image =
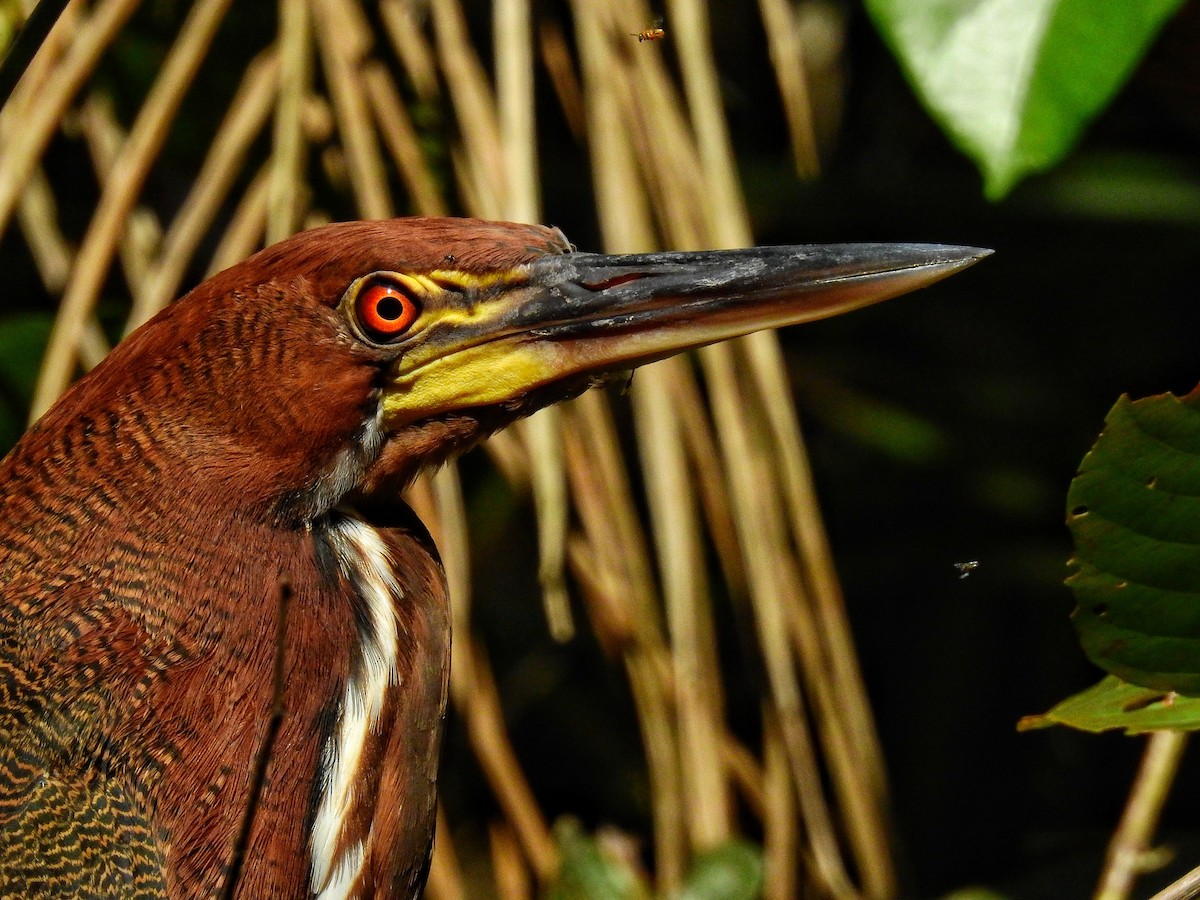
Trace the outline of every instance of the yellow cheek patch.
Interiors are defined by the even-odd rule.
[[[494,405],[513,399],[533,388],[554,380],[562,375],[563,365],[560,348],[552,344],[515,344],[504,341],[494,341],[450,354],[396,375],[386,390],[383,400],[383,426],[392,430],[413,421],[457,409]]]
[[[432,286],[439,289],[458,289],[466,291],[484,291],[498,287],[510,287],[525,284],[528,280],[528,274],[521,270],[495,271],[472,273],[455,270],[433,270],[426,275],[416,276],[426,281]]]

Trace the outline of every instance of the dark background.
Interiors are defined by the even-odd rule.
[[[1099,679],[1075,643],[1065,565],[1072,549],[1063,514],[1068,484],[1117,396],[1190,391],[1200,379],[1197,246],[1200,235],[1200,9],[1192,3],[1166,30],[1132,81],[1088,131],[1067,164],[1024,183],[998,204],[982,199],[980,177],[924,113],[859,7],[847,5],[844,111],[817,181],[796,179],[755,4],[736,1],[714,11],[715,46],[741,171],[759,243],[904,240],[972,244],[996,249],[995,257],[931,290],[842,318],[794,329],[784,336],[820,493],[890,771],[905,895],[931,898],[966,884],[988,884],[1015,898],[1086,897],[1094,886],[1143,741],[1057,729],[1017,734],[1015,723]],[[477,453],[465,465],[476,542],[477,619],[495,661],[514,739],[545,810],[645,831],[640,741],[623,682],[586,636],[566,648],[548,641],[537,596],[531,509],[509,495]],[[240,4],[186,109],[147,197],[166,216],[177,206],[241,72],[239,65],[273,35],[274,4]],[[55,299],[42,291],[20,234],[11,228],[0,243],[3,278],[0,444],[15,440]],[[584,249],[599,247],[585,149],[570,136],[547,86],[541,86],[545,216]],[[101,75],[132,112],[187,4],[147,4]],[[46,159],[67,230],[81,238],[97,192],[78,142],[62,137]],[[1188,756],[1165,818],[1164,838],[1181,852],[1175,875],[1200,862],[1196,761]],[[456,820],[487,812],[488,797],[458,724],[449,736],[447,798]],[[755,673],[731,618],[722,637],[735,723],[753,729]],[[427,110],[422,121],[435,155],[450,129],[450,116]],[[125,299],[115,280],[103,310],[116,331]],[[472,26],[487,54],[487,4],[478,4]],[[564,6],[548,2],[537,15],[566,21]],[[979,561],[970,577],[960,578],[954,563]],[[1145,878],[1144,893],[1169,878]]]

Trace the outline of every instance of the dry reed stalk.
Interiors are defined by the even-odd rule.
[[[1094,896],[1096,900],[1126,900],[1131,894],[1137,877],[1162,865],[1164,861],[1160,853],[1156,862],[1153,847],[1154,834],[1187,745],[1189,734],[1175,731],[1155,731],[1148,736],[1142,759],[1119,823],[1109,843],[1104,868]]]
[[[391,44],[419,98],[425,102],[433,101],[439,93],[436,56],[414,16],[416,6],[407,0],[380,0],[379,9],[383,23]]]
[[[764,900],[792,900],[800,895],[796,860],[799,854],[800,838],[797,827],[796,794],[793,786],[789,756],[775,711],[764,704],[764,731],[763,742],[764,763],[762,777],[764,801],[764,853],[765,869]]]
[[[528,873],[522,861],[520,849],[511,829],[505,823],[493,822],[488,826],[489,845],[491,853],[493,874],[498,900],[530,900],[534,896]]]
[[[605,249],[611,252],[630,252],[654,246],[654,234],[650,225],[651,213],[643,187],[637,178],[637,167],[628,135],[620,126],[620,109],[626,98],[619,93],[609,71],[610,55],[606,46],[607,37],[598,4],[584,0],[573,0],[572,4],[582,73],[594,192],[601,231],[605,238]]]
[[[724,718],[723,701],[699,520],[679,422],[670,397],[670,384],[688,364],[677,357],[641,370],[639,389],[632,394],[642,460],[650,506],[652,535],[656,543],[662,589],[668,615],[676,717],[678,721],[683,789],[691,801],[685,808],[692,848],[707,850],[727,839],[731,832],[729,791],[719,751]]]
[[[303,125],[304,99],[310,90],[313,74],[311,27],[311,11],[308,3],[294,0],[280,0],[278,7],[279,18],[277,93],[274,112],[268,209],[267,244],[281,240],[297,230],[307,203],[306,190],[307,145]]]
[[[632,643],[634,629],[625,605],[617,599],[621,586],[609,571],[602,568],[590,543],[581,534],[575,533],[569,536],[567,549],[568,561],[578,587],[594,632],[602,651],[613,661],[620,659],[625,647]]]
[[[823,710],[822,727],[830,745],[826,756],[846,819],[848,836],[868,897],[894,897],[897,888],[886,821],[888,794],[883,756],[853,643],[841,591],[815,493],[815,487],[777,339],[770,335],[755,335],[741,346],[750,353],[750,368],[781,465],[779,469],[792,530],[803,563],[807,604],[791,603],[789,617],[798,645],[804,632],[812,627],[821,650],[819,657],[805,656],[810,681],[817,679],[833,687],[831,705]]]
[[[511,191],[498,141],[500,131],[495,105],[484,69],[469,39],[462,10],[457,0],[433,0],[432,7],[435,36],[440,67],[445,77],[466,153],[467,169],[478,216],[493,219],[500,218]]]
[[[470,572],[469,539],[465,505],[458,470],[452,466],[447,466],[422,479],[428,490],[433,506],[424,510],[434,524],[451,602],[452,634],[470,635],[470,614],[472,599]],[[451,672],[451,691],[457,705],[464,707],[470,702],[472,686],[470,678],[473,671],[467,654],[468,648],[455,641],[451,646],[452,657]]]
[[[191,9],[141,109],[115,163],[81,247],[72,276],[60,304],[32,404],[31,421],[41,415],[68,385],[75,367],[81,335],[94,306],[125,224],[154,159],[160,150],[184,92],[189,87],[231,0],[197,0]],[[0,220],[4,219],[3,204],[0,200]]]
[[[736,528],[720,462],[720,458],[711,420],[702,398],[692,365],[678,367],[677,376],[667,385],[673,407],[678,412],[682,425],[680,436],[687,450],[689,463],[696,482],[707,532],[713,543],[724,580],[731,594],[739,600],[747,597],[745,566],[738,545]]]
[[[117,121],[111,98],[105,94],[93,92],[84,103],[79,118],[82,132],[90,154],[97,182],[102,192],[108,187],[111,172],[127,138],[124,130]],[[161,243],[162,231],[157,216],[143,205],[136,205],[129,211],[118,244],[118,254],[126,282],[133,289],[144,281],[152,259]]]
[[[57,68],[63,54],[73,42],[81,13],[82,0],[72,0],[65,5],[14,87],[9,102],[16,104],[13,108],[25,108],[31,98],[38,96],[49,74]],[[22,13],[24,17],[18,27],[25,28],[36,4],[36,0],[26,0]]]
[[[867,706],[861,683],[848,683],[836,676],[847,668],[832,658],[830,646],[848,638],[848,627],[839,603],[832,603],[827,593],[814,597],[812,559],[802,557],[808,582],[795,566],[787,534],[781,535],[779,563],[783,588],[777,596],[785,626],[790,631],[807,689],[813,698],[813,709],[827,764],[845,822],[849,843],[868,896],[892,896],[895,886],[882,808],[884,797],[881,772],[872,771],[873,734],[857,735],[851,723],[857,706]],[[790,410],[790,396],[756,394],[752,381],[743,388],[747,408],[762,410],[762,418],[746,424],[756,433],[755,446],[771,447],[771,455],[781,454],[782,462],[774,464],[782,475],[787,510],[772,501],[771,516],[781,521],[795,541],[814,540],[807,530],[797,535],[787,516],[799,507],[816,510],[809,482],[806,494],[797,482],[793,459],[778,448],[789,441],[800,446],[797,422],[792,422],[793,431],[769,430],[769,419],[782,415],[780,406]],[[820,520],[809,515],[802,527],[820,531]],[[753,341],[738,344],[738,350],[745,350]],[[820,589],[828,593],[829,585],[821,583]],[[765,367],[772,378],[777,371]]]
[[[575,630],[565,580],[566,548],[570,510],[561,433],[562,413],[551,406],[520,424],[519,433],[524,439],[530,463],[529,472],[536,513],[539,555],[538,579],[542,591],[543,605],[549,631],[554,640],[564,643],[574,638]]]
[[[782,461],[795,536],[801,547],[804,566],[819,586],[817,601],[796,609],[792,620],[799,627],[815,615],[824,627],[809,631],[817,638],[801,661],[808,661],[809,682],[826,681],[829,661],[838,675],[834,697],[817,688],[828,714],[823,717],[823,735],[829,735],[828,758],[834,771],[868,894],[886,897],[896,890],[879,806],[883,798],[880,757],[871,758],[877,742],[842,607],[836,580],[806,468],[802,465],[803,446],[776,336],[762,333],[737,344],[747,356],[763,395],[756,407],[765,410]],[[681,57],[707,180],[721,187],[711,193],[715,214],[709,218],[720,227],[715,239],[739,245],[749,242],[748,222],[735,185],[735,175],[724,122],[715,113],[720,108],[711,53],[682,52]],[[681,24],[700,33],[679,42],[689,49],[698,44],[707,49],[706,30],[695,15],[688,13]],[[678,13],[697,6],[696,0],[676,0]],[[855,734],[850,741],[842,734],[848,721]],[[863,769],[868,773],[866,793],[861,789]],[[800,598],[794,591],[784,597]]]
[[[0,111],[0,133],[3,137],[0,156],[0,234],[4,231],[30,175],[40,159],[72,102],[100,59],[139,4],[141,0],[103,0],[75,30],[69,48],[38,87],[36,104],[22,93]],[[57,40],[42,49],[49,55],[54,54],[58,47]],[[20,119],[20,129],[14,128],[12,123]]]
[[[657,876],[662,889],[670,889],[680,881],[688,858],[684,817],[685,804],[671,700],[664,689],[663,672],[669,672],[669,653],[663,640],[648,557],[614,428],[602,394],[590,392],[570,405],[573,424],[565,430],[569,477],[586,540],[595,550],[602,583],[608,582],[605,598],[624,607],[612,618],[628,624],[622,642],[607,640],[620,648],[639,718],[650,784]]]
[[[34,168],[32,176],[23,193],[18,208],[19,222],[44,286],[48,292],[56,293],[62,290],[74,261],[74,252],[57,223],[57,206],[53,191],[42,167],[38,165]],[[110,349],[107,337],[93,315],[85,324],[80,346],[80,362],[88,371],[99,363]]]
[[[557,22],[543,20],[538,23],[538,48],[571,134],[579,141],[586,141],[587,135],[582,89],[575,71],[573,62],[563,29]]]
[[[534,109],[534,69],[532,15],[529,0],[497,0],[494,6],[494,32],[496,80],[496,117],[507,191],[501,210],[502,217],[511,221],[536,223],[541,217]],[[556,641],[567,642],[575,635],[564,575],[569,505],[560,429],[562,413],[552,406],[519,424],[518,431],[529,449],[531,483],[536,511],[539,555],[539,579],[549,631]],[[475,166],[477,171],[487,164],[481,159]]]
[[[629,133],[643,181],[640,189],[652,198],[648,210],[662,233],[671,228],[674,235],[666,242],[675,247],[695,247],[703,242],[703,213],[697,202],[697,196],[707,190],[700,176],[700,168],[678,92],[669,77],[658,46],[630,42],[625,35],[628,22],[644,21],[648,13],[642,4],[611,0],[595,23],[603,39],[596,42],[601,58],[601,68],[594,70],[597,75],[611,80],[619,102],[613,110],[617,120],[609,127],[617,127]],[[646,250],[658,245],[656,241],[637,248]]]
[[[739,184],[732,146],[725,122],[705,4],[698,0],[667,0],[673,30],[679,35],[676,44],[689,115],[698,150],[708,212],[707,222],[718,247],[743,247],[752,242],[749,220]]]
[[[366,219],[388,219],[395,214],[385,168],[368,110],[361,75],[362,62],[370,50],[370,37],[360,9],[348,0],[314,0],[316,38],[333,101],[339,131],[347,153],[349,176],[359,214]]]
[[[270,115],[280,78],[279,58],[273,50],[267,50],[251,61],[188,194],[162,240],[160,252],[140,284],[133,284],[134,304],[127,323],[127,331],[132,330],[168,304],[178,293],[189,265],[239,174],[243,171],[252,143],[262,132]]]
[[[686,139],[686,121],[672,105],[675,95],[662,73],[655,66],[649,69],[654,75],[644,75],[637,70],[620,67],[614,71],[625,80],[624,87],[627,91],[643,91],[650,99],[634,101],[623,108],[624,127],[629,129],[640,166],[644,169],[646,180],[645,189],[652,199],[650,207],[663,244],[680,249],[695,249],[707,244],[703,209],[697,198],[705,191],[694,149]],[[678,124],[678,130],[669,123],[671,118]]]
[[[470,740],[475,753],[527,859],[540,880],[544,882],[553,877],[558,865],[558,851],[542,813],[526,780],[506,734],[499,697],[490,667],[479,645],[467,634],[459,633],[458,642],[465,647],[464,657],[469,667],[467,680],[472,684],[472,697],[465,710]]]
[[[802,178],[816,178],[820,173],[820,165],[804,56],[804,46],[796,12],[787,0],[759,0],[759,7],[768,43],[768,51],[781,95],[797,174]]]
[[[765,819],[767,801],[765,780],[763,770],[754,754],[731,734],[727,732],[721,736],[720,747],[721,758],[730,775],[731,783],[746,804],[751,814],[761,822]]]
[[[805,707],[792,657],[788,627],[783,605],[790,579],[783,568],[789,556],[789,543],[778,516],[776,490],[772,481],[772,460],[766,456],[744,416],[743,399],[738,392],[732,358],[733,348],[726,344],[708,348],[700,354],[706,369],[724,464],[730,480],[740,544],[751,577],[749,584],[760,646],[764,658],[772,702],[776,707],[814,863],[822,881],[833,896],[848,892],[850,883],[841,856],[831,812],[822,791],[813,741],[807,728]]]
[[[374,61],[364,68],[363,79],[368,95],[371,112],[378,126],[386,148],[400,175],[415,211],[422,215],[443,216],[447,214],[447,208],[420,147],[420,143],[402,98],[391,77],[382,65]]]
[[[437,811],[435,846],[431,862],[426,892],[428,900],[469,900],[453,840],[453,835],[446,817],[444,807],[439,803]]]
[[[530,479],[529,460],[523,444],[515,434],[505,430],[491,436],[482,446],[503,477],[517,493],[528,491]]]
[[[682,797],[684,789],[677,750],[677,737],[669,703],[661,684],[662,657],[635,643],[624,655],[623,659],[634,700],[640,714],[644,745],[646,749],[648,778],[655,823],[654,840],[656,881],[660,892],[668,893],[677,889],[685,873],[689,856],[683,815],[687,805]]]
[[[840,710],[849,708],[851,721],[862,725],[866,703],[861,681],[849,676],[839,681],[836,693],[827,689],[823,677],[827,653],[821,642],[822,630],[815,628],[813,603],[790,618],[800,634],[808,634],[807,651],[800,658],[821,711],[821,732],[851,833],[851,845],[870,896],[889,896],[896,889],[880,809],[885,793],[879,789],[882,779],[868,779],[865,791],[857,779],[859,756],[866,755],[866,771],[872,772],[871,748],[876,746],[867,711],[868,732],[861,747],[847,740]],[[749,244],[748,223],[737,186],[727,132],[722,117],[703,10],[694,0],[675,0],[671,27],[677,35],[681,62],[704,172],[703,181],[709,189],[702,194],[710,208],[704,220],[716,228],[705,242],[726,246]],[[784,380],[775,337],[763,334],[741,343],[754,356],[760,379]],[[791,425],[787,435],[779,438],[780,447],[790,449],[800,445],[790,394],[778,390],[763,409],[783,409],[772,417],[777,435]],[[850,641],[845,620],[825,615],[829,643],[840,649]],[[794,603],[803,600],[798,574],[789,563],[784,569],[792,589],[783,592],[780,599]],[[809,517],[804,526],[815,530],[815,537],[797,536],[804,547],[823,540],[819,517]],[[730,365],[717,377],[730,378],[735,369]],[[756,408],[753,398],[746,398],[746,408]],[[778,547],[787,559],[785,540]],[[764,348],[774,348],[774,360]],[[771,515],[777,519],[782,513],[776,509]],[[808,501],[795,500],[793,507]]]
[[[512,221],[536,223],[541,217],[534,105],[534,63],[531,0],[494,0],[494,30],[496,85],[495,90],[499,145],[502,149],[505,180],[508,189],[503,215]]]
[[[481,649],[474,645],[470,628],[470,581],[466,517],[457,470],[446,466],[427,481],[432,508],[425,504],[414,506],[426,521],[434,522],[450,591],[452,610],[452,627],[457,637],[452,645],[451,696],[466,722],[470,742],[482,769],[531,866],[541,879],[550,878],[557,865],[557,852],[548,828],[518,762],[506,732],[499,698],[489,664]]]
[[[43,168],[39,165],[34,168],[22,194],[18,209],[19,223],[43,285],[50,294],[58,293],[65,284],[73,259],[73,254],[69,244],[58,226],[57,205],[53,190]]]
[[[207,271],[208,275],[224,270],[245,258],[262,246],[269,206],[270,174],[268,167],[263,167],[257,173],[249,185],[220,238]]]
[[[538,217],[534,172],[512,173],[497,185],[493,177],[497,148],[502,148],[501,162],[533,165],[532,81],[510,78],[500,111],[471,48],[464,44],[465,34],[458,4],[442,3],[439,12],[439,50],[454,54],[458,75],[448,78],[451,98],[461,121],[464,115],[476,117],[460,156],[463,182],[481,188],[477,206],[468,203],[468,209],[477,215],[533,220]],[[545,880],[557,865],[555,848],[507,738],[491,673],[482,655],[466,660],[456,653],[452,679],[457,705],[463,709],[475,752],[535,871]],[[566,519],[566,498],[552,418],[524,427],[538,441],[528,467],[539,506],[539,528],[543,537],[543,579],[551,628],[561,636],[571,630],[561,571]],[[520,16],[509,12],[505,28],[498,28],[497,53],[510,69],[517,66],[533,67],[529,36],[521,33]],[[456,616],[459,635],[470,635],[466,613]],[[465,524],[459,539],[466,546]],[[505,122],[505,134],[499,132],[499,122]]]
[[[826,883],[835,891],[848,889],[849,883],[840,856],[830,813],[818,786],[819,776],[812,741],[807,732],[799,688],[789,650],[781,628],[773,631],[765,626],[759,632],[781,636],[764,640],[774,695],[790,714],[786,719],[793,766],[793,778],[807,784],[809,831],[814,850],[814,857]],[[686,132],[681,126],[669,130],[668,136],[653,128],[663,121],[664,97],[671,95],[666,87],[654,88],[664,82],[654,66],[645,66],[646,74],[639,74],[640,84],[651,99],[650,110],[643,109],[638,95],[622,109],[630,113],[642,129],[640,143],[645,170],[666,184],[655,195],[676,196],[669,188],[677,182],[687,183],[697,169],[692,153],[670,140],[670,134],[680,135]],[[705,218],[703,209],[681,209],[678,204],[669,208],[664,205],[660,219],[674,242],[690,242],[704,239],[697,232]],[[761,610],[779,591],[765,591],[755,590],[760,624],[765,617]],[[740,209],[722,211],[733,224],[725,227],[732,232],[745,217]],[[778,521],[757,523],[779,532]],[[660,165],[653,164],[664,157],[663,148],[675,151]],[[717,180],[732,184],[730,176],[717,173]],[[775,564],[768,554],[762,561],[766,568]],[[721,159],[720,152],[709,152],[708,159]],[[732,382],[732,366],[726,369],[727,382]],[[782,547],[777,541],[776,551],[787,552],[786,541]],[[608,73],[616,68],[611,57]],[[741,427],[744,423],[732,422],[730,427]],[[753,534],[753,530],[743,525],[744,530]],[[761,574],[752,566],[757,578]]]
[[[488,191],[478,183],[478,173],[470,166],[469,156],[462,147],[450,145],[449,156],[457,187],[459,198],[464,208],[478,210],[486,209],[489,202],[487,198]],[[499,213],[492,213],[493,218]],[[478,215],[486,217],[482,212]]]

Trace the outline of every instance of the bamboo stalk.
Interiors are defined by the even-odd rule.
[[[73,374],[84,325],[94,306],[130,210],[163,143],[175,111],[191,83],[231,0],[196,0],[145,101],[116,162],[81,247],[72,277],[59,309],[31,407],[31,420],[39,417],[64,390]],[[7,217],[2,185],[0,184],[0,222]]]

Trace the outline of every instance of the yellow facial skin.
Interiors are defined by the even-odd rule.
[[[382,399],[384,428],[390,430],[456,410],[493,406],[515,400],[532,390],[570,377],[631,368],[686,350],[758,331],[828,317],[922,287],[974,262],[979,255],[896,263],[867,261],[861,270],[805,267],[799,253],[794,265],[786,258],[765,277],[763,267],[747,268],[747,278],[712,282],[724,259],[694,271],[669,253],[635,269],[617,264],[606,281],[605,258],[581,255],[577,266],[572,259],[553,267],[536,264],[481,274],[442,270],[424,274],[374,273],[352,284],[344,300],[352,310],[357,288],[373,277],[391,278],[421,304],[421,312],[408,332],[391,344],[397,350]],[[733,251],[756,263],[751,251]]]

